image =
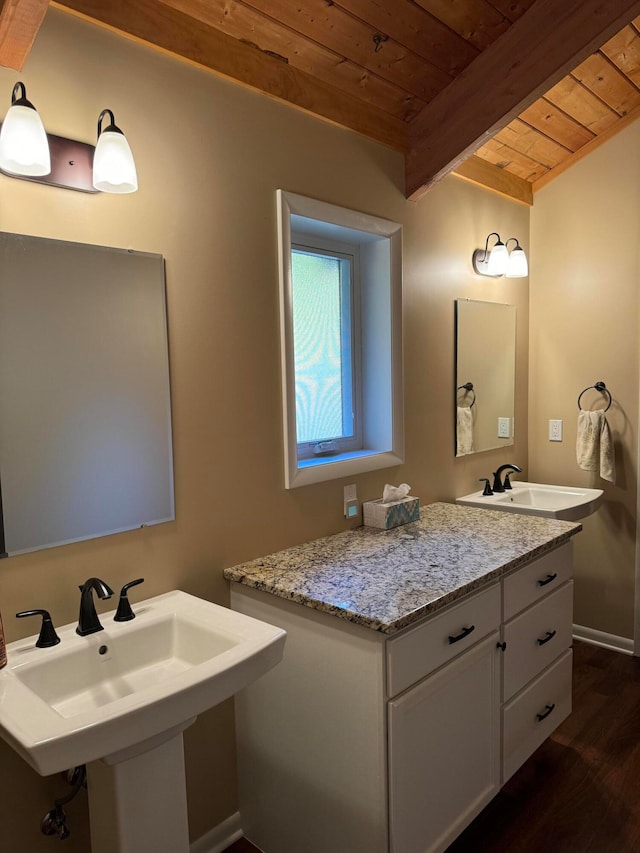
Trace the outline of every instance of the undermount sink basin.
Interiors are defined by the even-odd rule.
[[[456,503],[464,505],[573,521],[581,519],[593,513],[599,506],[602,500],[603,490],[598,489],[519,482],[513,482],[511,490],[485,497],[480,491],[456,499]]]
[[[99,614],[104,630],[82,638],[75,633],[76,622],[57,630],[61,642],[53,648],[35,648],[36,636],[8,644],[8,664],[0,673],[0,735],[40,774],[47,775],[101,758],[122,760],[121,751],[133,748],[136,754],[162,741],[167,732],[183,729],[200,713],[227,699],[276,665],[283,655],[285,631],[180,591],[174,591],[135,604],[136,619],[129,622],[113,622],[114,612]]]

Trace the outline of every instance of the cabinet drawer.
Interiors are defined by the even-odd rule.
[[[518,613],[561,585],[572,577],[572,543],[568,542],[564,545],[545,555],[504,578],[504,621],[509,620]]]
[[[547,670],[533,682],[520,694],[503,708],[503,785],[515,772],[571,712],[572,654],[570,648]]]
[[[503,700],[508,700],[529,681],[545,668],[559,655],[572,645],[573,581],[569,581],[562,587],[505,625],[503,638],[506,643],[506,648],[503,655]]]
[[[499,627],[501,604],[500,585],[495,584],[483,592],[478,593],[402,635],[387,642],[387,690],[390,697],[395,696]]]

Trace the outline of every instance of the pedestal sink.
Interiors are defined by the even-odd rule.
[[[512,483],[512,489],[485,497],[481,490],[462,497],[456,498],[456,502],[464,505],[573,521],[577,521],[593,513],[601,504],[604,490],[581,487],[549,485],[517,481]]]
[[[177,590],[138,603],[133,622],[113,622],[114,613],[100,614],[104,630],[86,637],[77,636],[74,623],[58,629],[60,644],[51,648],[35,648],[36,636],[8,644],[8,664],[0,673],[0,735],[42,776],[87,763],[92,853],[185,853],[189,850],[182,733],[201,713],[231,696],[275,666],[283,655],[285,631]]]

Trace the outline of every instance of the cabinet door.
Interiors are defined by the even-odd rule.
[[[392,853],[437,853],[442,852],[498,791],[500,771],[498,632],[495,633],[388,704],[390,829]]]

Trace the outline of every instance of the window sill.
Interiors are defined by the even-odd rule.
[[[295,488],[303,486],[395,466],[402,464],[403,460],[399,455],[391,451],[383,452],[376,450],[359,450],[333,456],[298,460],[296,470],[288,483],[288,488]]]

